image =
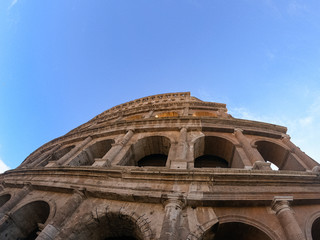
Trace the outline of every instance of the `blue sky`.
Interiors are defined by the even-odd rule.
[[[230,113],[235,117],[268,122],[286,126],[293,142],[314,159],[320,161],[319,133],[320,121],[320,2],[316,0],[301,1],[285,0],[158,0],[103,0],[99,1],[69,0],[0,0],[0,171],[16,167],[33,151],[45,143],[64,134],[112,106],[138,98],[159,93],[186,91],[203,100],[226,103]]]

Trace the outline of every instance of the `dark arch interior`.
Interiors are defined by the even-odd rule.
[[[228,168],[228,162],[224,159],[217,156],[211,155],[203,155],[195,159],[194,166],[196,168]]]
[[[167,156],[168,155],[160,154],[152,154],[144,157],[140,160],[138,161],[138,165],[139,167],[146,166],[157,166],[162,167],[166,166]]]
[[[235,222],[232,222],[228,223],[224,223],[219,225],[217,232],[214,237],[213,240],[271,240],[271,238],[265,233],[259,229],[251,225],[245,224],[246,223]]]
[[[115,140],[103,140],[95,143],[87,148],[79,154],[76,158],[72,160],[69,164],[73,166],[88,166],[93,164],[95,160],[95,158],[102,158],[111,148],[114,141]]]
[[[170,146],[171,146],[170,141],[168,138],[161,136],[149,136],[151,137],[146,137],[139,140],[134,144],[130,148],[120,163],[120,165],[135,166],[150,166],[161,167],[166,166],[166,163],[169,152]]]
[[[52,156],[52,160],[57,160],[61,158],[75,147],[74,145],[70,146],[69,146],[55,152]]]
[[[50,210],[48,203],[41,201],[36,201],[25,205],[16,211],[12,214],[10,220],[6,221],[7,226],[0,234],[0,239],[3,240],[15,239],[28,240],[33,240],[37,238],[37,234],[40,230],[39,228],[39,224],[44,224],[49,216]]]
[[[320,217],[318,218],[313,222],[311,230],[312,238],[314,240],[320,240]]]
[[[49,161],[55,161],[61,158],[75,147],[74,145],[70,146],[69,146],[59,150],[55,152],[49,157],[40,163],[39,166],[43,166],[47,165]]]
[[[0,207],[1,207],[8,201],[10,201],[8,200],[12,197],[11,196],[10,194],[7,194],[0,196]]]
[[[138,240],[136,238],[132,237],[111,237],[109,238],[105,238],[105,240]]]
[[[256,142],[257,148],[257,149],[266,162],[270,162],[277,166],[280,169],[286,159],[287,154],[285,150],[282,147],[270,142],[264,141],[258,141],[260,142]]]
[[[143,240],[143,234],[136,222],[136,221],[129,216],[118,214],[120,213],[107,213],[107,214],[99,218],[99,222],[95,222],[94,224],[79,224],[79,229],[77,229],[77,235],[75,239],[80,240],[88,240],[86,239],[95,240]]]
[[[195,159],[194,166],[196,168],[224,168],[231,167],[231,163],[233,159],[234,153],[234,145],[229,141],[223,138],[214,136],[206,136],[199,139],[195,142],[194,149],[194,155]]]

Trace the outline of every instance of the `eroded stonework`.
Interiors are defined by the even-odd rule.
[[[155,239],[168,240],[223,240],[320,240],[320,190],[319,164],[308,156],[292,143],[285,127],[265,123],[234,118],[228,114],[225,104],[205,102],[191,96],[189,92],[156,95],[139,99],[111,108],[63,136],[49,142],[30,154],[18,168],[0,175],[0,239],[46,239],[103,240],[122,239],[151,240]]]

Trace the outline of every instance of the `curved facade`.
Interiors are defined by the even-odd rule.
[[[308,156],[292,143],[284,127],[271,124],[234,118],[228,114],[225,104],[200,101],[188,92],[149,96],[113,107],[63,136],[49,142],[30,154],[18,168],[0,175],[0,239],[80,239],[103,240],[126,239],[147,240],[152,239],[219,240],[226,239],[249,240],[253,239],[268,240],[318,240],[320,235],[320,190],[319,164]]]

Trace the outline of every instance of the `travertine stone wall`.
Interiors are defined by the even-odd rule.
[[[63,136],[44,145],[31,154],[18,168],[0,175],[0,239],[90,239],[94,240],[115,239],[207,239],[270,240],[295,239],[318,240],[320,235],[320,193],[319,164],[304,153],[291,142],[285,127],[264,123],[234,118],[228,114],[225,104],[204,102],[185,92],[156,95],[139,99],[111,108]]]

